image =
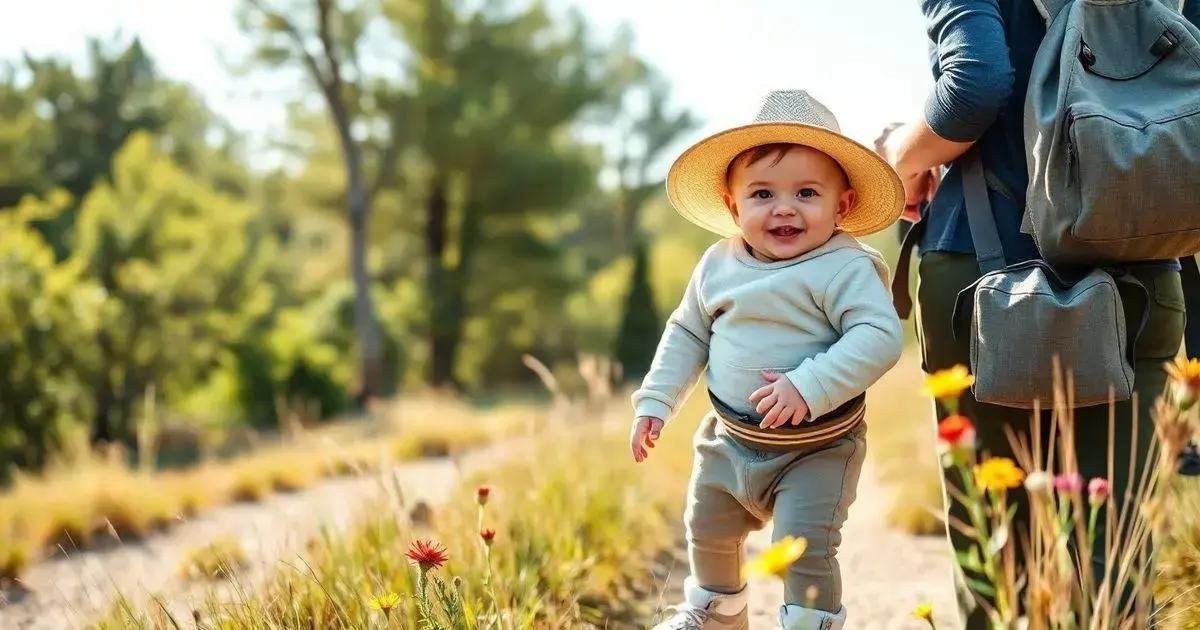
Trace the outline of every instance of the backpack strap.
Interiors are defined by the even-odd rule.
[[[927,223],[926,217],[922,217],[919,221],[910,226],[901,243],[899,256],[891,283],[892,298],[894,307],[900,319],[907,320],[913,308],[913,302],[910,290],[910,268],[914,249],[925,231]]]
[[[1185,256],[1180,259],[1181,267],[1181,279],[1184,296],[1186,316],[1185,333],[1185,350],[1187,358],[1200,358],[1200,270],[1195,256]]]
[[[1004,268],[1006,263],[988,194],[988,187],[984,172],[979,148],[977,144],[968,149],[961,162],[964,198],[970,231],[981,275]]]
[[[1072,3],[1074,0],[1032,0],[1039,13],[1044,19],[1047,25],[1051,24],[1064,7]]]

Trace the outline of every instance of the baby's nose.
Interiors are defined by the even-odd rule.
[[[777,215],[793,215],[797,213],[797,210],[793,203],[789,200],[782,200],[775,204],[772,212]]]

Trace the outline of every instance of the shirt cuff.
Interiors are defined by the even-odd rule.
[[[661,401],[647,397],[641,399],[635,403],[635,417],[645,416],[654,417],[666,422],[669,418],[672,411],[672,407]]]
[[[786,373],[786,377],[790,380],[804,399],[809,408],[810,418],[815,419],[833,410],[831,404],[823,386],[818,378],[813,372],[813,359],[807,358],[795,369]]]

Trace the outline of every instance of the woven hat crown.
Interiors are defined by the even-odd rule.
[[[756,123],[784,122],[797,122],[821,127],[840,133],[840,127],[836,118],[830,110],[803,90],[779,90],[770,92],[765,98],[754,121]]]

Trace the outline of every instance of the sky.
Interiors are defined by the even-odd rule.
[[[886,123],[918,117],[931,82],[926,37],[916,0],[549,0],[552,7],[578,7],[594,26],[596,39],[604,42],[619,24],[629,23],[635,33],[635,50],[671,80],[675,104],[690,109],[703,123],[685,142],[751,120],[764,94],[773,89],[806,89],[836,113],[844,133],[868,145]],[[249,147],[285,132],[284,107],[300,89],[295,76],[248,75],[235,69],[248,47],[233,18],[236,0],[0,0],[6,18],[0,22],[0,60],[16,60],[25,52],[40,56],[52,54],[84,59],[86,38],[138,35],[165,75],[195,85],[208,104],[251,140]]]

